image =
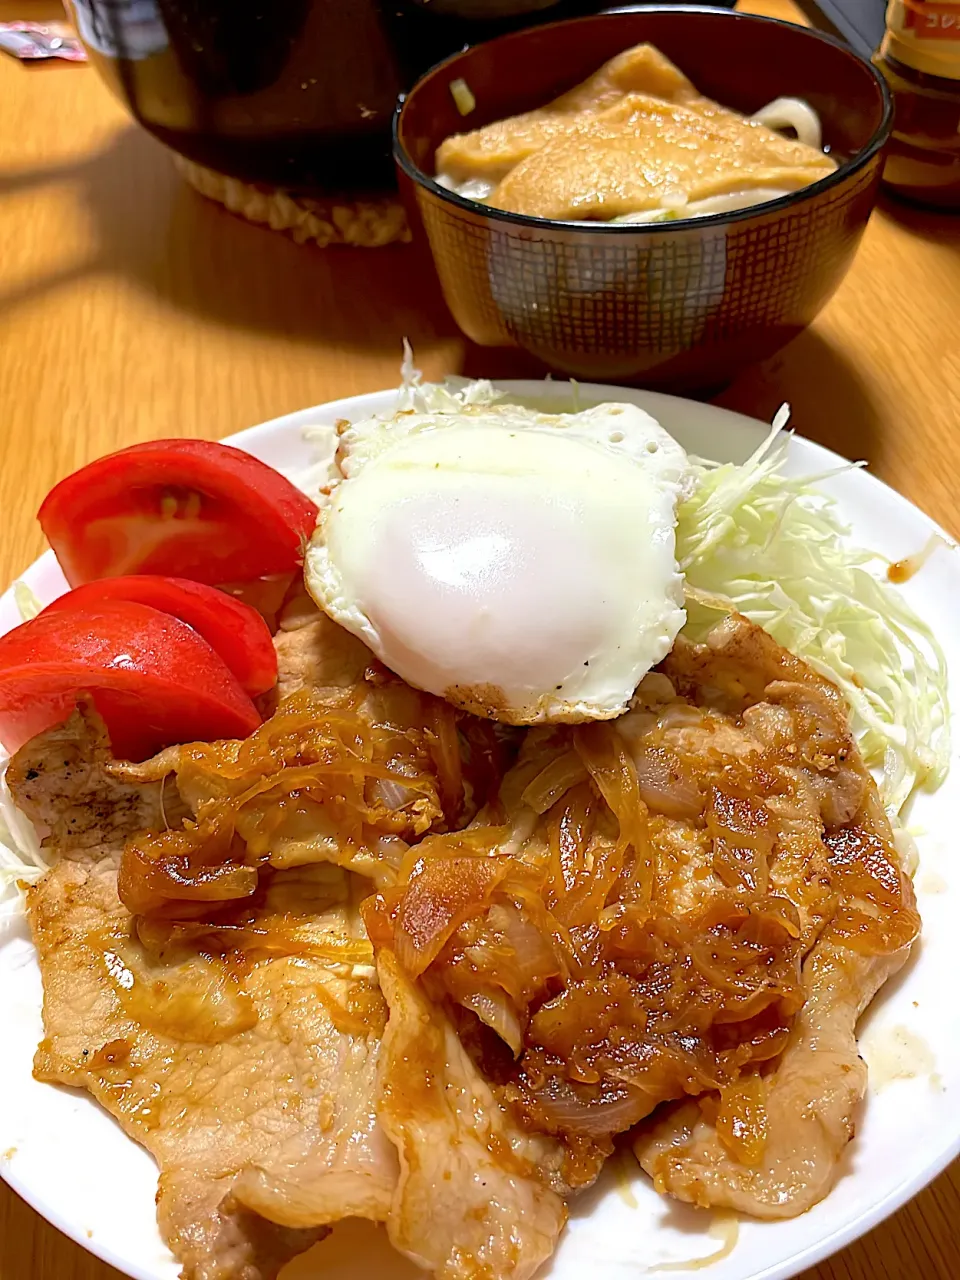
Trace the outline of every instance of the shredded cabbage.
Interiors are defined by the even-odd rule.
[[[39,599],[30,587],[22,581],[18,580],[13,585],[13,594],[15,603],[23,621],[28,621],[37,616],[43,607]]]
[[[767,440],[743,466],[695,461],[697,488],[678,510],[677,557],[689,588],[687,632],[694,634],[716,620],[715,607],[704,603],[705,594],[734,607],[839,686],[853,709],[852,726],[867,765],[879,769],[881,796],[890,816],[895,819],[918,786],[936,787],[949,768],[950,740],[945,656],[935,636],[885,578],[886,559],[850,544],[832,499],[816,489],[826,475],[790,479],[781,472],[790,440],[782,410]]]
[[[415,367],[412,349],[408,340],[403,338],[403,358],[401,366],[401,380],[395,412],[410,412],[439,414],[460,412],[466,407],[474,405],[487,405],[504,398],[504,393],[497,390],[489,380],[474,380],[454,376],[448,377],[443,384],[423,383],[421,371]]]
[[[25,887],[38,880],[47,869],[48,864],[41,850],[40,843],[32,824],[16,807],[6,785],[5,774],[8,756],[0,751],[0,935],[6,923],[19,917],[23,913]]]
[[[0,747],[0,933],[6,923],[22,915],[25,887],[37,881],[48,868],[48,864],[42,853],[39,840],[32,824],[16,807],[10,794],[5,778],[8,756]],[[15,603],[23,621],[29,621],[40,612],[42,605],[35,593],[23,581],[16,581],[12,587]]]

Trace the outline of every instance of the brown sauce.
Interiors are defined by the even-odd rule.
[[[887,578],[892,583],[901,585],[909,581],[922,569],[933,552],[941,545],[949,545],[938,535],[934,534],[919,552],[890,564],[887,571]]]

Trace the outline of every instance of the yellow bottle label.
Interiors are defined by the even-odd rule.
[[[889,0],[886,18],[887,30],[881,53],[917,70],[950,79],[960,79],[960,0]]]
[[[943,40],[960,41],[960,4],[946,3],[941,0],[935,3],[931,0],[905,0],[906,10],[906,28],[911,31],[918,40]]]

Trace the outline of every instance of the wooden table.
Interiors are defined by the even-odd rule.
[[[28,68],[0,55],[0,510],[4,515],[0,578],[5,583],[41,552],[41,534],[32,514],[53,482],[91,458],[137,440],[173,434],[216,437],[303,406],[396,384],[402,335],[409,337],[425,375],[526,373],[523,361],[507,353],[481,352],[462,339],[444,307],[422,255],[415,247],[366,251],[301,249],[279,235],[240,222],[187,189],[158,145],[132,125],[88,68],[60,64]],[[720,402],[767,420],[783,400],[791,401],[798,430],[852,458],[857,456],[955,535],[960,535],[956,474],[960,466],[960,345],[960,221],[884,203],[873,218],[853,271],[817,323],[776,358],[740,377]],[[805,1277],[811,1280],[952,1280],[960,1274],[960,1166],[955,1166],[887,1224]],[[118,1280],[117,1274],[68,1241],[0,1184],[0,1280]],[[0,20],[55,15],[55,7],[38,0],[0,0]],[[780,16],[797,16],[788,0],[755,0],[749,7]]]

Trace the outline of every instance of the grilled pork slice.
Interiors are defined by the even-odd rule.
[[[499,741],[485,724],[454,726],[452,708],[417,693],[376,667],[363,645],[316,615],[278,636],[283,702],[252,740],[172,748],[142,765],[114,763],[96,717],[86,715],[23,749],[10,768],[15,800],[45,828],[57,865],[32,893],[30,912],[44,979],[46,1036],[36,1064],[42,1078],[88,1087],[160,1163],[160,1227],[189,1280],[266,1280],[343,1216],[386,1220],[396,1246],[447,1280],[476,1275],[471,1258],[492,1277],[527,1277],[550,1252],[563,1221],[563,1204],[534,1167],[541,1150],[500,1111],[445,1020],[398,976],[390,1030],[381,1044],[387,1012],[357,908],[373,886],[347,868],[362,867],[388,883],[423,822],[445,821],[443,799],[456,808],[496,778]],[[402,1102],[430,1094],[421,1071],[444,1080],[441,1115],[414,1114]],[[460,741],[476,748],[461,774]]]
[[[138,928],[117,895],[117,869],[125,837],[165,827],[161,784],[118,780],[100,722],[87,711],[24,747],[9,765],[8,781],[17,804],[47,833],[46,848],[57,857],[54,867],[30,893],[29,915],[43,976],[45,1036],[35,1060],[40,1079],[87,1088],[156,1159],[159,1166],[158,1216],[162,1233],[181,1264],[183,1280],[272,1280],[286,1261],[325,1235],[326,1224],[351,1214],[382,1220],[389,1212],[398,1174],[396,1152],[376,1123],[373,1105],[385,1005],[370,977],[352,977],[354,960],[371,958],[369,946],[359,934],[351,879],[337,867],[306,868],[274,877],[239,924],[218,918],[222,933],[193,937],[214,902],[194,901],[193,917],[166,928]]]
[[[763,1112],[763,1135],[749,1159],[738,1159],[717,1129],[716,1116],[695,1102],[684,1103],[635,1139],[633,1151],[660,1191],[702,1207],[725,1208],[768,1219],[797,1216],[821,1200],[833,1186],[842,1152],[855,1133],[855,1121],[867,1084],[867,1064],[858,1056],[855,1029],[857,1019],[889,976],[902,966],[901,953],[872,958],[826,942],[816,946],[804,965],[804,1007],[780,1063],[753,1099],[745,1097],[740,1108],[749,1124],[751,1106]]]
[[[633,1129],[639,1155],[662,1189],[691,1201],[777,1216],[799,1212],[830,1189],[865,1082],[854,1039],[856,1015],[910,951],[919,920],[873,785],[856,752],[839,692],[742,618],[727,620],[700,646],[681,641],[620,722],[530,731],[515,765],[503,777],[510,746],[470,717],[457,718],[378,668],[326,619],[308,618],[278,641],[286,700],[250,741],[177,748],[138,767],[112,763],[100,724],[87,712],[21,750],[8,773],[16,800],[43,828],[57,865],[31,892],[29,910],[44,977],[46,1036],[36,1062],[41,1077],[89,1088],[159,1160],[161,1227],[190,1280],[267,1280],[343,1215],[383,1219],[395,1246],[443,1280],[526,1280],[550,1253],[564,1221],[563,1199],[595,1178],[617,1135]]]
[[[656,1126],[637,1139],[637,1151],[661,1188],[691,1201],[784,1215],[800,1213],[830,1188],[865,1085],[853,1034],[858,1013],[907,955],[919,928],[911,885],[899,865],[889,824],[848,730],[846,706],[835,688],[741,617],[722,623],[702,646],[680,640],[662,668],[642,681],[632,711],[615,723],[532,731],[498,798],[466,832],[428,836],[404,865],[405,876],[364,903],[364,920],[379,956],[388,951],[452,1021],[497,1098],[532,1134],[553,1136],[565,1154],[559,1177],[571,1188],[595,1178],[617,1135],[645,1121]],[[689,1104],[665,1119],[664,1104]]]
[[[781,794],[766,802],[781,815],[781,838],[770,870],[779,891],[796,902],[805,921],[806,955],[802,972],[803,1005],[780,1060],[760,1079],[752,1093],[736,1099],[720,1121],[715,1107],[686,1102],[637,1137],[633,1149],[659,1189],[701,1206],[729,1208],[764,1218],[792,1217],[817,1203],[832,1188],[842,1152],[853,1136],[867,1081],[866,1063],[858,1056],[855,1031],[858,1018],[888,978],[901,969],[919,927],[911,885],[898,866],[891,830],[872,781],[850,737],[845,706],[835,687],[777,645],[767,634],[738,618],[716,628],[703,645],[678,644],[663,668],[678,688],[701,704],[747,722],[777,768]],[[759,1131],[747,1151],[731,1137],[736,1123]],[[823,845],[811,855],[815,830]]]
[[[382,884],[391,884],[410,843],[432,829],[459,825],[471,815],[503,775],[495,763],[503,748],[492,724],[458,713],[442,699],[414,690],[380,666],[364,645],[317,611],[276,636],[281,697],[275,713],[248,740],[193,744],[171,748],[143,764],[125,766],[124,777],[142,782],[176,775],[169,793],[180,798],[198,820],[197,829],[131,846],[124,857],[120,896],[138,914],[171,908],[190,897],[182,866],[185,858],[205,877],[216,862],[220,900],[244,898],[261,867],[269,871],[328,861]],[[464,742],[473,756],[463,759]]]
[[[245,743],[194,744],[122,771],[126,778],[155,779],[174,773],[177,793],[196,817],[196,827],[129,840],[123,856],[120,892],[147,935],[252,946],[264,920],[247,922],[246,901],[269,885],[288,884],[298,865],[301,874],[347,876],[359,896],[378,883],[392,884],[411,841],[430,823],[445,824],[499,775],[494,761],[501,744],[489,725],[455,714],[447,704],[411,689],[379,667],[362,645],[322,616],[307,617],[276,638],[283,695],[275,715]],[[401,1174],[386,1220],[395,1246],[444,1280],[464,1280],[481,1275],[525,1280],[551,1252],[564,1219],[563,1203],[540,1176],[541,1148],[499,1106],[446,1020],[384,957],[379,968],[391,1009],[376,1083],[366,1078],[366,1103],[398,1150]],[[217,932],[215,912],[190,923],[195,894],[214,879],[230,927]],[[297,949],[304,941],[288,919],[279,918],[269,930],[273,946]],[[290,1143],[291,1174],[295,1189],[304,1182],[309,1142]],[[276,1217],[262,1176],[252,1201],[249,1176],[242,1186],[245,1201]],[[473,759],[461,762],[460,742],[475,748]],[[288,1190],[281,1186],[277,1199],[289,1204]]]
[[[567,1216],[562,1198],[547,1185],[549,1167],[558,1165],[556,1143],[526,1133],[496,1099],[491,1088],[463,1048],[449,1019],[408,979],[389,951],[379,957],[380,980],[391,1011],[381,1057],[378,1117],[400,1154],[401,1172],[387,1229],[394,1246],[441,1280],[478,1280],[479,1276],[527,1280],[552,1253]]]

